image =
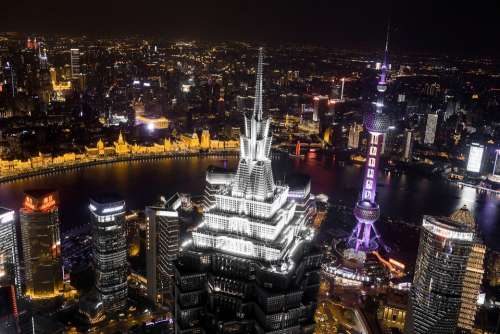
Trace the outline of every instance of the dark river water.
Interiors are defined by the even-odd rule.
[[[83,168],[62,173],[30,178],[8,183],[0,184],[0,206],[17,209],[21,206],[24,189],[53,188],[60,190],[60,207],[61,227],[64,231],[88,222],[88,199],[90,195],[102,192],[117,192],[125,198],[129,209],[143,208],[157,200],[160,195],[168,196],[178,192],[190,193],[194,195],[200,195],[204,186],[205,171],[209,165],[224,165],[228,168],[236,168],[237,158],[196,157],[173,159],[126,162]],[[398,175],[382,174],[379,178],[377,200],[381,207],[382,215],[399,218],[417,224],[421,221],[423,215],[448,215],[465,204],[473,211],[480,229],[488,246],[495,249],[500,248],[500,198],[477,194],[475,190],[470,188],[460,189],[456,186],[441,179],[429,179],[419,175],[407,174]],[[326,193],[334,203],[343,203],[352,207],[360,188],[362,167],[355,165],[338,166],[331,157],[323,157],[312,154],[300,161],[283,157],[273,158],[273,167],[276,180],[286,180],[287,175],[297,172],[309,174],[312,179],[312,193]],[[336,224],[333,219],[325,224]]]

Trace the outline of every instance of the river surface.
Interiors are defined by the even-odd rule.
[[[64,231],[88,222],[88,198],[93,194],[104,192],[116,192],[125,198],[129,209],[139,209],[156,202],[160,195],[169,196],[177,192],[182,192],[197,195],[202,193],[205,181],[205,171],[210,164],[224,166],[235,170],[238,161],[236,157],[225,158],[209,157],[192,157],[159,160],[124,162],[102,165],[79,169],[0,184],[0,206],[18,209],[22,202],[24,189],[53,188],[60,190],[60,207],[61,227]],[[382,173],[379,177],[377,199],[381,207],[382,215],[398,218],[419,225],[423,214],[434,215],[449,215],[455,210],[465,205],[473,211],[482,234],[488,246],[495,249],[500,249],[500,198],[478,194],[471,188],[460,189],[455,185],[440,179],[430,179],[419,175],[409,174],[394,175]],[[352,207],[356,199],[361,185],[362,167],[357,165],[339,165],[330,157],[316,155],[312,153],[301,160],[292,159],[282,156],[273,159],[273,167],[276,181],[286,181],[287,176],[297,172],[309,174],[312,180],[312,193],[326,193],[333,203],[343,203]],[[325,222],[334,228],[335,220]]]

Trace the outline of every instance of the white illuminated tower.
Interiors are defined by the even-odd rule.
[[[389,126],[389,117],[383,112],[384,104],[384,94],[387,88],[387,73],[388,69],[387,62],[389,32],[388,30],[386,41],[384,59],[381,69],[380,79],[377,85],[378,97],[375,103],[375,111],[365,115],[364,120],[364,124],[366,129],[369,134],[367,155],[362,188],[359,199],[356,204],[354,210],[354,215],[357,221],[356,226],[349,240],[349,246],[353,248],[357,251],[371,251],[378,248],[378,235],[374,226],[380,215],[380,209],[378,203],[375,201],[377,180],[381,148],[385,134]]]
[[[271,120],[262,113],[262,81],[263,51],[261,47],[258,60],[255,100],[253,111],[244,115],[244,131],[240,138],[240,160],[236,174],[219,177],[210,172],[210,191],[207,195],[204,215],[201,224],[192,231],[192,239],[185,240],[176,267],[176,333],[197,333],[203,329],[208,333],[223,332],[254,333],[310,333],[313,329],[313,317],[319,280],[318,271],[322,254],[312,252],[312,239],[314,234],[310,215],[298,208],[301,199],[291,199],[288,186],[275,184],[270,160],[271,138],[269,133]],[[310,197],[308,190],[303,196]]]
[[[258,259],[271,261],[282,260],[286,266],[293,265],[286,257],[287,252],[299,241],[294,238],[294,231],[304,225],[305,221],[300,217],[294,217],[295,203],[287,202],[288,194],[288,187],[275,185],[269,156],[271,145],[271,137],[269,131],[271,119],[263,117],[262,104],[262,49],[260,49],[257,73],[256,94],[254,109],[252,113],[244,116],[244,133],[240,138],[240,159],[237,172],[231,185],[222,192],[215,195],[216,206],[205,213],[203,224],[193,233],[193,242],[196,247],[215,249],[247,256]]]

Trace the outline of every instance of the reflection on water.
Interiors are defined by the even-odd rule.
[[[224,165],[224,160],[211,157],[124,162],[69,171],[65,173],[27,179],[0,185],[0,205],[18,209],[21,203],[23,190],[33,188],[58,188],[61,196],[61,218],[63,230],[86,222],[88,197],[99,192],[116,192],[126,197],[128,208],[141,208],[154,202],[160,194],[168,196],[177,192],[200,194],[203,189],[206,169],[211,164]],[[416,175],[380,174],[377,197],[383,215],[397,217],[416,223],[420,222],[423,214],[438,215],[448,215],[465,204],[473,211],[487,243],[494,248],[500,239],[499,212],[500,199],[477,194],[474,189],[466,188],[461,189],[440,179],[429,179]],[[356,200],[361,185],[362,165],[350,165],[340,166],[334,162],[334,157],[315,153],[302,159],[279,158],[272,161],[276,180],[286,180],[286,175],[295,172],[308,173],[312,178],[312,190],[316,193],[327,193],[333,201],[340,201],[351,206]],[[237,158],[228,158],[227,168],[236,168]]]

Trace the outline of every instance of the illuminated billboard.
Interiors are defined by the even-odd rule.
[[[469,155],[467,165],[467,171],[472,172],[478,173],[480,172],[482,163],[484,150],[484,146],[477,143],[472,143],[470,147]]]

